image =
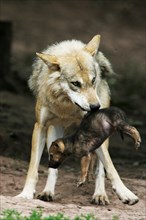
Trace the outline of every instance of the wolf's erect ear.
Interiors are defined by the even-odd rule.
[[[90,42],[85,46],[84,50],[88,52],[93,56],[97,53],[99,47],[100,41],[100,35],[95,35],[97,36],[94,36]]]
[[[57,57],[53,55],[46,54],[42,53],[36,53],[37,56],[45,63],[50,67],[54,67],[55,70],[55,68],[58,69],[59,68],[59,64],[57,60]]]

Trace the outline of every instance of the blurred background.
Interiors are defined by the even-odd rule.
[[[112,104],[121,107],[127,114],[129,122],[140,131],[142,138],[142,143],[141,147],[137,152],[134,148],[133,142],[126,137],[124,143],[117,134],[111,140],[110,154],[117,165],[126,165],[145,168],[146,144],[146,86],[146,52],[146,28],[145,24],[146,18],[146,14],[145,9],[146,5],[145,0],[85,0],[0,0],[0,72],[1,76],[0,83],[0,151],[3,156],[21,159],[29,161],[31,145],[31,139],[32,131],[35,119],[34,110],[35,100],[28,88],[27,81],[31,73],[32,65],[36,52],[40,52],[47,47],[47,45],[69,39],[77,39],[87,43],[95,34],[101,34],[101,40],[100,49],[111,62],[114,70],[119,76],[115,78],[108,79],[112,94]]]

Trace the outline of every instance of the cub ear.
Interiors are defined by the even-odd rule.
[[[55,55],[51,55],[42,53],[36,53],[37,56],[46,64],[47,64],[48,67],[52,68],[52,70],[60,69],[59,66],[59,64],[56,56]]]
[[[65,146],[63,140],[59,139],[55,141],[54,140],[53,145],[55,145],[56,149],[61,152],[63,153],[65,149]]]
[[[85,46],[84,50],[91,54],[93,56],[96,54],[99,48],[100,40],[100,35],[97,35],[93,37],[89,43]]]

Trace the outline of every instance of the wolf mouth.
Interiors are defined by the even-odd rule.
[[[75,102],[76,105],[82,110],[88,112],[93,111],[99,109],[100,109],[100,104],[96,105],[90,105],[89,109],[85,109],[81,107],[78,103]]]
[[[78,103],[75,102],[76,105],[82,110],[87,112],[91,110],[88,109],[85,109],[81,107]]]

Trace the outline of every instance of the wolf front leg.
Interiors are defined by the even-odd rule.
[[[98,164],[96,170],[96,175],[95,186],[95,190],[93,195],[92,202],[94,204],[101,205],[105,205],[109,204],[109,200],[105,190],[105,173],[103,164],[98,157]],[[104,149],[104,148],[108,149],[108,140],[105,142],[104,142],[100,148]]]
[[[102,162],[106,170],[107,174],[107,176],[110,180],[112,184],[112,187],[118,196],[121,201],[122,199],[122,202],[127,204],[132,205],[138,202],[138,197],[127,188],[122,181],[119,176],[113,164],[111,159],[107,148],[103,148],[101,147],[97,149],[96,152],[99,158]]]
[[[38,123],[35,123],[32,139],[31,159],[30,161],[29,168],[26,180],[25,185],[22,192],[18,195],[15,197],[21,197],[29,199],[32,199],[34,195],[35,191],[36,184],[38,179],[38,169],[43,150],[45,145],[46,137],[46,127]]]
[[[58,171],[57,169],[49,168],[48,171],[48,176],[45,188],[44,189],[37,197],[39,199],[45,201],[52,201],[54,196],[55,191],[55,187],[57,179]],[[63,128],[58,126],[59,127],[51,126],[53,125],[49,126],[47,134],[47,145],[48,153],[52,142],[59,138],[63,137]]]

